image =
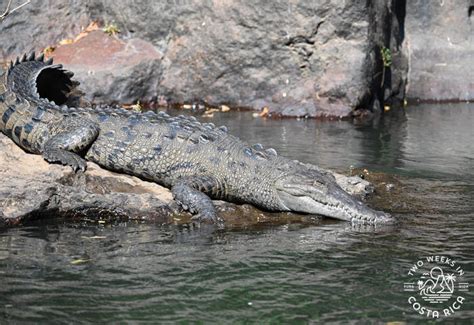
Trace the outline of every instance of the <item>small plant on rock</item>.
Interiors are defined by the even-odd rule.
[[[113,23],[108,23],[104,26],[103,31],[110,36],[113,36],[119,33],[120,33],[120,31],[117,25]]]
[[[390,68],[390,67],[392,63],[392,58],[391,51],[390,49],[385,47],[386,46],[382,46],[380,50],[381,55],[383,63],[382,79],[381,83],[381,87],[383,87],[384,83],[385,75],[386,68]]]

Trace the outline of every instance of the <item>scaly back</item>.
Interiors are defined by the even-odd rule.
[[[25,55],[21,58],[11,61],[3,79],[0,83],[0,130],[21,147],[30,152],[39,153],[42,138],[46,137],[45,128],[35,128],[36,123],[46,123],[54,118],[59,109],[58,105],[64,104],[67,99],[67,95],[78,83],[71,80],[73,73],[63,69],[61,65],[53,65],[53,59],[45,61],[43,54],[36,58],[33,52],[29,56]]]

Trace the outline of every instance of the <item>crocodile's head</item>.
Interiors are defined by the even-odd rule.
[[[333,175],[319,170],[295,168],[294,171],[287,173],[276,181],[275,185],[280,202],[287,210],[311,214],[317,214],[342,220],[350,221],[355,223],[372,224],[377,224],[393,222],[394,219],[388,214],[383,212],[373,210],[357,199],[346,192],[337,184]]]

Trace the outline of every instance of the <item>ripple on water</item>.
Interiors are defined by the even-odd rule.
[[[399,185],[406,196],[404,208],[393,207],[394,213],[401,223],[389,228],[354,227],[344,222],[326,221],[309,226],[270,225],[256,229],[198,230],[133,223],[124,223],[102,226],[53,221],[9,230],[0,234],[0,322],[125,322],[129,321],[172,322],[184,320],[221,323],[240,322],[264,323],[349,322],[356,320],[369,323],[394,321],[423,322],[410,308],[402,288],[408,270],[419,257],[435,254],[453,256],[466,272],[466,281],[474,284],[473,165],[472,130],[474,111],[465,107],[409,107],[406,115],[385,117],[378,126],[356,127],[346,122],[329,122],[255,119],[243,113],[234,121],[232,113],[216,115],[216,124],[228,124],[232,132],[252,142],[263,142],[274,147],[283,154],[328,167],[346,170],[352,165],[403,175]],[[466,323],[474,318],[474,299],[468,299],[453,321]]]

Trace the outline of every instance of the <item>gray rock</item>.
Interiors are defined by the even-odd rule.
[[[34,218],[39,218],[51,215],[84,218],[108,218],[145,219],[163,223],[171,223],[173,214],[177,212],[169,204],[172,198],[168,190],[153,183],[145,182],[131,176],[116,174],[106,171],[94,164],[88,162],[88,171],[84,174],[73,174],[70,168],[46,163],[41,156],[28,154],[24,152],[9,139],[0,133],[0,177],[2,181],[0,187],[0,225],[7,226],[16,225]]]
[[[257,109],[267,106],[272,113],[296,116],[347,116],[356,108],[371,108],[375,98],[383,99],[380,83],[380,46],[384,44],[396,50],[398,44],[391,30],[397,31],[396,19],[392,17],[401,0],[359,2],[328,0],[288,2],[283,0],[252,3],[229,1],[222,2],[118,1],[91,0],[86,3],[73,1],[62,4],[54,2],[32,2],[6,19],[0,26],[0,43],[4,44],[0,54],[5,59],[22,52],[57,44],[62,38],[72,38],[92,20],[116,23],[121,30],[120,37],[126,50],[135,48],[131,45],[140,43],[139,49],[150,47],[151,51],[131,50],[127,53],[129,60],[123,67],[113,62],[122,51],[116,51],[107,45],[92,47],[85,41],[59,47],[55,55],[69,67],[77,72],[76,77],[84,86],[90,100],[106,102],[114,101],[129,102],[159,98],[169,103],[178,103],[204,101],[212,105],[226,104]],[[399,70],[394,69],[385,86],[390,89],[389,95],[403,90],[403,79]],[[93,62],[102,51],[112,54],[109,60],[100,60],[101,66]],[[68,46],[76,56],[76,60],[67,58]],[[148,57],[149,51],[157,54]]]
[[[41,156],[25,153],[4,135],[0,133],[0,191],[0,228],[22,224],[32,219],[44,218],[49,216],[111,221],[120,220],[136,220],[154,222],[162,224],[176,223],[181,224],[189,223],[191,215],[180,211],[173,201],[169,190],[154,183],[144,181],[132,176],[110,172],[89,161],[86,173],[74,174],[70,168],[45,162]],[[314,219],[295,214],[263,212],[249,205],[238,205],[226,202],[216,201],[219,213],[228,226],[253,225],[264,222],[280,223],[293,221],[308,222]],[[335,175],[342,187],[356,195],[364,196],[370,188],[369,182],[339,175]]]
[[[404,46],[409,57],[408,81],[406,88],[406,97],[424,100],[474,100],[474,2],[470,0],[444,1],[429,1],[415,0],[407,2],[407,8]]]

